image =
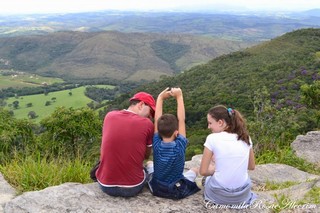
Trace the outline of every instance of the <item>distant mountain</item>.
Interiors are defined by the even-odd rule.
[[[320,17],[320,8],[318,9],[314,9],[299,13],[300,15],[307,16]]]
[[[306,12],[303,16],[297,16],[297,14],[283,13],[230,13],[220,13],[204,12],[200,13],[172,12],[131,12],[109,11],[82,13],[60,14],[8,16],[0,16],[0,36],[12,36],[34,34],[46,34],[58,31],[77,31],[86,32],[109,31],[132,32],[163,33],[170,33],[198,35],[203,35],[213,37],[223,38],[231,40],[254,41],[256,42],[265,41],[284,34],[284,33],[303,28],[320,27],[320,17],[315,15],[318,10]]]
[[[154,83],[144,85],[131,92],[133,93],[137,91],[147,91],[151,93],[156,97],[161,90],[167,87],[180,86],[183,90],[185,101],[188,126],[192,128],[197,126],[203,129],[206,125],[206,113],[209,108],[217,104],[223,104],[238,109],[246,115],[252,115],[253,109],[253,95],[265,86],[271,95],[267,99],[280,108],[284,106],[294,109],[298,112],[302,112],[303,106],[300,95],[300,86],[304,84],[310,84],[316,80],[320,80],[320,29],[304,29],[289,33],[245,50],[235,52],[218,57],[203,65],[196,66],[189,70],[176,76],[166,78]],[[113,108],[123,107],[132,94],[127,94],[116,100]],[[169,109],[175,109],[175,106],[167,104]]]
[[[47,76],[60,77],[64,79],[104,79],[127,80],[134,81],[159,79],[160,75],[172,75],[188,69],[195,65],[202,64],[218,56],[245,48],[253,44],[248,42],[233,41],[215,38],[176,34],[134,33],[108,32],[57,32],[44,35],[36,35],[13,37],[6,37],[0,38],[0,69],[23,71]]]

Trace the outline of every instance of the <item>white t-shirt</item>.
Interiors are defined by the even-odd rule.
[[[215,169],[214,176],[217,182],[222,186],[226,188],[233,189],[243,186],[249,178],[248,173],[248,165],[250,149],[252,145],[251,138],[250,141],[251,146],[241,140],[237,140],[237,134],[235,134],[224,132],[218,133],[213,133],[207,136],[204,146],[213,152],[214,157],[215,161]]]

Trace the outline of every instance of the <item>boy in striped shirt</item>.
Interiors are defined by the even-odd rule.
[[[184,173],[185,156],[185,152],[188,141],[186,137],[185,118],[185,110],[182,91],[180,88],[167,88],[158,95],[155,114],[155,133],[153,139],[153,162],[148,161],[147,166],[148,170],[153,167],[154,171],[148,183],[151,191],[153,195],[166,198],[175,199],[181,199],[197,192],[200,190],[195,182],[195,178],[197,177],[199,169],[197,168],[193,168]],[[177,102],[177,117],[172,114],[163,114],[163,101],[171,96],[175,98]]]

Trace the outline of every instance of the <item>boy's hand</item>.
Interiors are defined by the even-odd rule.
[[[169,87],[167,88],[161,92],[158,96],[158,98],[160,98],[164,100],[165,99],[170,98],[168,97],[172,96],[172,93]]]
[[[172,96],[176,98],[176,99],[182,96],[182,90],[179,88],[172,88],[171,91]]]

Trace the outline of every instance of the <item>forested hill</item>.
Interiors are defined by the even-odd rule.
[[[0,38],[0,69],[22,71],[47,76],[60,77],[66,80],[80,79],[93,80],[98,79],[125,80],[134,81],[158,79],[162,75],[172,75],[196,65],[207,62],[213,58],[225,54],[244,48],[253,43],[248,42],[232,41],[224,39],[188,35],[176,34],[134,33],[123,33],[114,31],[102,32],[79,32],[68,31],[64,32],[57,32],[45,35],[38,35]]]
[[[167,86],[180,86],[183,90],[185,100],[187,120],[189,127],[201,127],[202,128],[206,126],[206,113],[209,108],[217,104],[224,104],[238,109],[243,112],[248,116],[252,116],[253,110],[253,99],[254,95],[262,95],[261,89],[265,86],[270,95],[266,98],[271,101],[276,107],[280,108],[286,106],[295,110],[301,109],[302,105],[300,94],[300,86],[304,84],[312,84],[313,80],[320,79],[320,29],[304,29],[288,33],[275,39],[247,49],[218,57],[203,65],[196,66],[189,70],[183,73],[173,77],[167,77],[155,83],[145,85],[137,90],[144,90],[152,93],[156,99],[158,93]],[[123,103],[132,93],[117,100],[117,103]]]

